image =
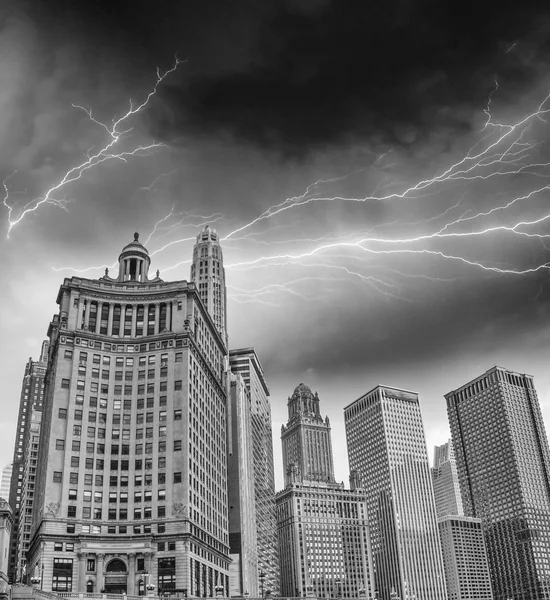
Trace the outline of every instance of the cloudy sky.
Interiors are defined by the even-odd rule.
[[[342,408],[378,383],[412,389],[420,394],[429,449],[449,436],[443,395],[496,364],[534,375],[547,425],[550,421],[550,288],[546,263],[550,261],[549,139],[550,100],[550,12],[540,12],[536,2],[467,4],[424,0],[392,0],[382,3],[321,0],[217,1],[192,2],[6,2],[0,9],[0,172],[7,194],[0,212],[2,276],[0,463],[10,462],[24,361],[38,356],[62,279],[80,272],[98,278],[137,230],[153,255],[152,267],[166,279],[187,279],[194,235],[209,221],[222,235],[229,297],[230,346],[255,346],[265,369],[272,394],[277,480],[281,483],[279,430],[286,417],[286,399],[301,380],[320,393],[323,411],[332,419],[338,479],[347,479]],[[175,56],[183,62],[165,76],[143,108],[114,127],[113,123],[146,101],[158,78],[175,67]]]

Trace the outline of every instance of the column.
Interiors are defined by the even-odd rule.
[[[126,315],[126,312],[127,304],[122,304],[120,305],[121,309],[121,316],[119,332],[119,337],[122,338],[124,337]]]
[[[84,301],[81,297],[79,300],[76,325],[75,329],[81,329],[82,327],[82,318],[84,306]]]
[[[98,591],[101,592],[102,589],[104,589],[104,584],[103,573],[105,554],[96,554],[97,562],[96,566],[97,574],[97,582],[96,586]]]
[[[84,302],[86,302],[85,316],[84,325],[84,329],[88,329],[90,313],[91,301],[92,300],[88,299]]]
[[[107,331],[107,335],[112,336],[113,317],[114,313],[114,304],[109,302],[108,326]]]
[[[160,330],[160,303],[155,303],[155,329],[154,334],[158,334]]]
[[[96,322],[95,333],[98,334],[100,333],[101,319],[101,315],[102,311],[103,303],[102,301],[98,301],[97,305]]]
[[[132,596],[136,595],[135,592],[136,568],[136,555],[132,553],[128,555],[128,560],[129,566],[128,570],[127,593],[128,595]]]
[[[132,316],[131,333],[131,337],[135,338],[136,337],[136,333],[137,313],[137,305],[134,304],[132,307]]]
[[[166,330],[171,331],[171,326],[172,306],[172,302],[170,301],[166,303]]]
[[[82,593],[86,591],[86,582],[85,580],[87,555],[84,553],[78,553],[78,592]]]
[[[148,335],[148,318],[149,306],[148,304],[144,304],[144,312],[143,331],[143,335],[146,336]]]

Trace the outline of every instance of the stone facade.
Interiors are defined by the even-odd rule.
[[[6,599],[10,596],[8,575],[9,561],[9,557],[10,539],[14,522],[13,513],[9,504],[6,500],[0,498],[0,600]]]
[[[150,258],[136,235],[134,241],[124,247],[119,258],[119,275],[114,279],[107,273],[98,280],[75,277],[65,279],[58,293],[59,313],[53,317],[48,333],[51,344],[46,380],[32,536],[28,557],[29,573],[42,578],[43,591],[144,593],[146,585],[154,585],[156,591],[185,590],[190,597],[214,596],[217,587],[228,594],[229,552],[226,447],[227,439],[226,344],[199,298],[195,284],[184,281],[165,282],[158,276],[148,279]]]

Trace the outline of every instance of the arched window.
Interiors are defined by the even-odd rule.
[[[145,592],[144,583],[144,582],[141,578],[138,582],[138,594],[139,596],[143,596]]]
[[[108,563],[106,570],[108,572],[126,572],[126,566],[124,562],[122,560],[118,559],[114,559]]]
[[[89,580],[86,585],[86,592],[89,593],[93,593],[94,589],[94,584],[92,580]]]

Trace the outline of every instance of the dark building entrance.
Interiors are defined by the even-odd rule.
[[[105,577],[105,592],[115,594],[127,594],[127,571],[125,563],[119,559],[113,559],[107,565]]]

